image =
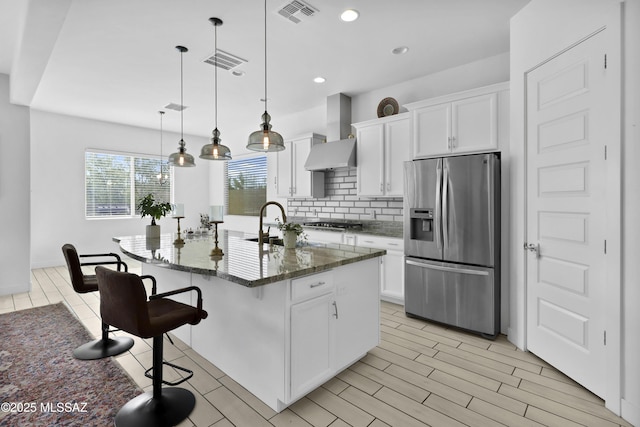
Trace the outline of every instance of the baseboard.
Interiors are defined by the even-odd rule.
[[[15,294],[30,292],[32,287],[31,282],[25,284],[19,284],[4,286],[0,286],[0,296],[10,295]]]
[[[383,302],[384,301],[404,306],[404,299],[402,298],[397,298],[389,296],[381,295],[380,298]]]
[[[640,406],[632,403],[622,398],[621,403],[621,417],[626,420],[634,426],[640,427]]]

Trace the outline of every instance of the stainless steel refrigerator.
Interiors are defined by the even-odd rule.
[[[405,190],[404,199],[405,297],[405,310],[408,315],[427,319],[477,332],[488,337],[495,337],[500,331],[500,161],[498,153],[490,153],[417,160],[404,163]]]

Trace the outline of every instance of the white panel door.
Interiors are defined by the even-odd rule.
[[[527,258],[527,345],[529,349],[596,394],[603,396],[605,392],[605,296],[607,292],[605,254],[605,151],[608,123],[605,99],[606,70],[604,66],[604,32],[600,32],[528,73],[526,78],[527,86],[527,236],[529,248]]]

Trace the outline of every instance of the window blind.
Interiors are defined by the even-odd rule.
[[[267,177],[267,159],[265,155],[260,156],[254,156],[231,160],[227,162],[226,173],[226,191],[225,198],[227,205],[227,213],[231,215],[258,216],[261,207],[266,201]]]
[[[135,207],[140,199],[150,193],[154,194],[156,200],[163,201],[170,201],[171,189],[171,178],[170,169],[165,163],[163,176],[168,177],[162,185],[157,176],[160,172],[161,160],[157,158],[137,156],[125,154],[85,151],[85,217],[90,218],[119,217],[131,217],[139,214]]]

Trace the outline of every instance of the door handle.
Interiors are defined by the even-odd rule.
[[[530,244],[526,242],[524,244],[524,249],[535,253],[536,257],[536,258],[540,258],[540,245],[538,244]]]
[[[449,177],[448,166],[448,160],[444,159],[443,162],[443,180],[442,187],[443,185],[442,196],[442,226],[443,234],[442,238],[443,242],[443,247],[448,247],[449,233],[448,227],[449,217],[449,211],[448,200],[449,190],[448,181]]]
[[[438,159],[437,163],[436,172],[436,190],[435,213],[435,236],[436,246],[439,250],[442,246],[441,225],[442,218],[441,205],[442,183],[442,159]]]
[[[312,288],[318,287],[323,285],[326,283],[323,281],[321,281],[310,285],[309,287]]]
[[[335,301],[333,301],[332,304],[333,305],[335,310],[334,315],[334,316],[337,320],[339,318],[338,311],[337,302]]]
[[[406,264],[422,268],[435,270],[456,273],[473,275],[482,276],[488,276],[490,272],[481,270],[474,270],[462,268],[451,267],[429,264],[408,260],[406,260]]]

